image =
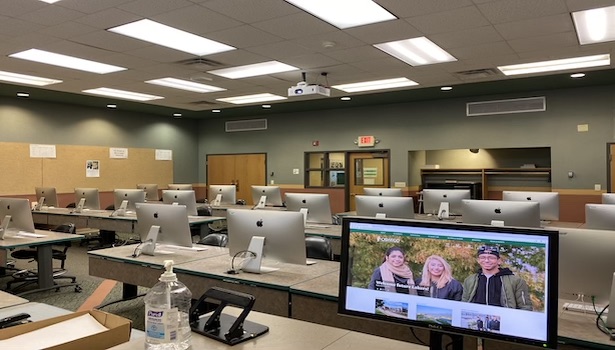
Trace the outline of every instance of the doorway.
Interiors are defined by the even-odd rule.
[[[386,188],[390,187],[390,158],[388,149],[383,151],[357,152],[351,152],[347,153],[348,159],[347,163],[349,168],[348,173],[349,176],[347,198],[347,207],[351,211],[356,210],[355,203],[355,196],[363,194],[363,187],[381,187]]]
[[[244,200],[247,204],[252,205],[251,185],[266,185],[266,153],[256,153],[253,154],[207,155],[206,163],[207,185],[222,184],[231,184],[236,186],[236,198]]]

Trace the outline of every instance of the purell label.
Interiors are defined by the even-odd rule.
[[[160,309],[147,306],[146,308],[145,331],[149,343],[166,343],[176,341],[177,339],[179,323],[179,314],[177,308],[167,309]]]

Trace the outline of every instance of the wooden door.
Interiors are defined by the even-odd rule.
[[[237,188],[236,198],[245,200],[247,204],[252,204],[251,185],[266,185],[266,154],[262,153],[258,154],[244,154],[222,155],[207,155],[207,184],[234,184]]]
[[[389,151],[375,151],[373,152],[352,152],[348,154],[349,159],[347,164],[348,168],[349,185],[348,190],[348,206],[350,211],[356,210],[354,197],[357,195],[363,195],[363,187],[390,187],[390,173]]]

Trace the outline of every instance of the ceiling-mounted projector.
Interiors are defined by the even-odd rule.
[[[288,96],[291,97],[295,96],[312,95],[317,94],[325,96],[330,96],[330,89],[321,85],[311,84],[308,85],[306,82],[300,82],[295,86],[293,86],[288,89]]]

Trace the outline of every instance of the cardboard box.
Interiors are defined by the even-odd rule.
[[[90,350],[107,349],[116,345],[126,342],[130,339],[131,325],[131,321],[125,318],[102,311],[96,310],[90,310],[88,311],[82,311],[35,322],[25,324],[4,329],[0,329],[0,340],[6,339],[74,318],[88,313],[104,326],[109,329],[107,331],[48,348],[50,350],[79,350],[86,349]]]

